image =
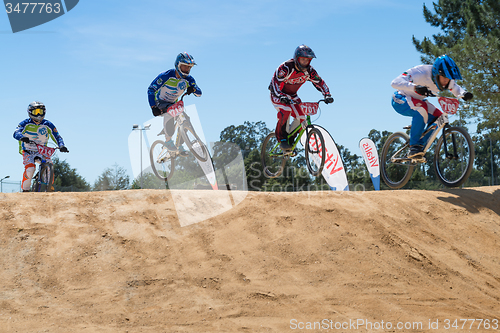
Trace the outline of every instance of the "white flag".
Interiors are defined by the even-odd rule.
[[[325,142],[325,152],[326,154],[324,167],[322,171],[322,175],[332,190],[337,191],[349,191],[349,187],[345,170],[343,163],[336,145],[333,139],[327,130],[320,126],[314,124],[314,128],[320,130]],[[305,146],[306,135],[304,134],[301,138],[301,144]]]
[[[375,190],[380,190],[380,174],[379,159],[376,147],[373,141],[368,138],[363,138],[359,144],[361,150],[372,181],[374,185]]]

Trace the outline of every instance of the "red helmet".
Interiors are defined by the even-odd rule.
[[[311,48],[303,44],[297,47],[294,53],[294,55],[293,60],[294,58],[295,66],[301,71],[303,71],[309,68],[309,65],[305,66],[302,66],[299,61],[299,58],[307,58],[312,59],[317,57],[315,55]]]

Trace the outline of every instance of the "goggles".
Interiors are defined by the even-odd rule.
[[[32,116],[33,115],[36,116],[40,115],[44,115],[45,114],[45,110],[40,108],[37,108],[31,111]]]

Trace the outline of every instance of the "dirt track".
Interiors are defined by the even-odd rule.
[[[24,194],[0,194],[0,332],[340,332],[466,332],[472,321],[467,322],[466,330],[445,329],[447,319],[487,319],[493,326],[495,318],[500,326],[500,186],[444,191],[391,191],[358,193],[336,192],[278,194],[250,193],[237,207],[206,221],[181,228],[170,192],[157,190],[82,193]],[[480,321],[475,321],[471,332],[491,332],[496,330],[476,329]],[[397,323],[414,325],[412,329],[397,330]],[[438,329],[429,330],[429,321],[438,325]],[[349,322],[361,325],[345,327]]]

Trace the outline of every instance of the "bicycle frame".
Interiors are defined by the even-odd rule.
[[[306,114],[306,116],[295,129],[293,129],[291,133],[288,134],[287,138],[294,136],[298,131],[299,133],[292,146],[292,150],[288,152],[283,152],[283,157],[288,157],[292,156],[296,147],[304,133],[308,134],[308,127],[312,124],[310,114]],[[280,145],[279,141],[271,151],[269,155],[272,157],[281,156],[281,153],[273,154],[280,146]],[[325,101],[324,99],[323,99],[313,104],[318,104]],[[299,104],[303,104],[305,103],[301,103]]]
[[[35,164],[35,169],[36,169],[32,178],[32,182],[36,183],[39,192],[40,188],[38,186],[42,186],[44,185],[48,187],[52,186],[54,180],[53,165],[51,158],[55,152],[60,147],[53,148],[37,144],[34,142],[30,142],[36,145],[37,149],[35,152],[39,154],[34,158]],[[46,184],[44,181],[43,183],[41,174],[42,170],[45,170],[45,165],[50,165],[50,169],[49,177]],[[32,185],[32,187],[36,185]]]
[[[174,118],[174,134],[177,130],[177,133],[175,141],[175,145],[178,147],[180,146],[182,138],[178,129],[187,121],[189,122],[189,118],[185,111],[184,102],[183,104],[183,99],[186,94],[185,92],[181,97],[180,100],[169,107],[167,112]],[[169,151],[165,146],[162,151],[168,150],[170,158],[174,158],[178,156],[178,152]],[[167,136],[165,127],[164,132],[165,136]]]

